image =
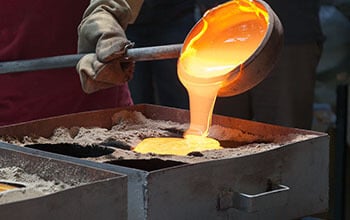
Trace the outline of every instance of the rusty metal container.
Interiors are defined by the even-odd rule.
[[[310,135],[305,139],[282,144],[276,148],[248,154],[236,155],[223,159],[213,160],[190,164],[179,161],[170,161],[158,156],[147,160],[115,160],[102,163],[40,151],[35,152],[46,157],[72,161],[78,164],[94,167],[128,175],[128,219],[235,219],[294,219],[327,211],[328,204],[329,139],[328,134],[272,125],[222,116],[213,115],[213,123],[226,127],[239,129],[253,134],[286,137],[293,134]],[[62,126],[68,127],[79,126],[97,126],[107,128],[112,126],[111,117],[115,112],[126,109],[139,111],[149,118],[159,120],[169,120],[186,124],[189,120],[189,111],[152,105],[137,105],[131,107],[102,110],[61,116],[14,125],[0,128],[0,135],[10,135],[19,137],[32,134],[49,137],[55,128]],[[13,146],[18,150],[35,151],[24,147]]]
[[[0,204],[0,219],[32,220],[45,219],[57,220],[64,219],[80,220],[111,219],[127,219],[127,177],[124,175],[86,166],[72,162],[69,158],[59,159],[55,159],[41,155],[39,151],[32,150],[28,151],[22,147],[18,147],[5,144],[0,144],[0,168],[13,167],[20,169],[28,175],[34,175],[39,177],[48,181],[62,182],[71,186],[67,188],[43,195],[38,195],[21,198],[20,197],[25,194],[26,182],[16,195],[14,200],[5,201]],[[9,191],[0,193],[0,199],[6,195],[2,193],[15,193]]]

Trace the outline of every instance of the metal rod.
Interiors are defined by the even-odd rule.
[[[85,54],[75,54],[71,55],[66,55],[49,57],[26,60],[0,62],[0,74],[19,72],[40,70],[55,69],[61,68],[74,67],[78,62]],[[125,54],[124,59],[120,60],[123,62],[132,61],[143,61],[160,60],[167,59],[178,58],[183,44],[173,44],[171,45],[155,46],[151,47],[135,48],[128,49]]]
[[[334,219],[345,219],[345,213],[346,189],[346,173],[347,157],[346,159],[347,151],[347,126],[348,118],[347,120],[348,107],[348,103],[349,85],[338,85],[337,88],[336,113],[337,117],[336,122],[336,140],[335,138],[336,145],[334,161],[335,165],[334,172],[335,179],[334,188],[334,204],[332,204],[334,209],[333,215]]]

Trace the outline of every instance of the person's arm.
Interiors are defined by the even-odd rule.
[[[77,70],[79,74],[83,90],[87,93],[91,93],[103,89],[108,88],[125,83],[132,78],[134,64],[132,62],[124,63],[118,61],[123,56],[125,49],[132,46],[132,42],[128,41],[124,31],[135,15],[132,11],[131,4],[124,0],[92,0],[85,12],[82,20],[78,28],[78,53],[90,53],[82,58],[77,65]],[[134,8],[137,1],[141,7],[142,1],[138,0],[131,0]]]

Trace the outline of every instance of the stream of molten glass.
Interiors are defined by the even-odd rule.
[[[184,139],[164,138],[153,138],[147,139],[140,143],[134,150],[141,153],[154,152],[152,153],[185,155],[192,151],[200,151],[221,148],[219,142],[207,137],[211,123],[213,110],[218,91],[227,77],[230,76],[231,72],[245,61],[252,56],[263,40],[266,34],[268,25],[268,14],[264,7],[252,0],[233,0],[219,6],[205,13],[203,17],[191,31],[187,37],[184,44],[181,55],[178,61],[178,77],[187,90],[189,95],[190,105],[190,124],[189,129],[185,132]]]

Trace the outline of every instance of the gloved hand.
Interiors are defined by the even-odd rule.
[[[134,62],[119,62],[127,47],[132,47],[132,43],[127,40],[124,31],[131,18],[131,10],[127,2],[123,0],[92,0],[85,12],[82,20],[78,28],[78,53],[90,53],[81,58],[76,67],[79,74],[82,87],[86,93],[92,93],[101,89],[109,88],[116,85],[120,85],[131,79],[133,72]]]

